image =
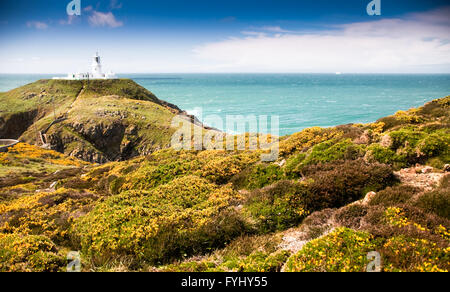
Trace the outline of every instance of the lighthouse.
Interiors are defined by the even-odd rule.
[[[99,79],[115,79],[117,78],[115,74],[113,72],[103,73],[102,70],[101,58],[98,52],[93,56],[91,67],[91,71],[89,72],[84,73],[80,72],[74,73],[70,73],[65,77],[55,77],[52,79],[67,80],[78,80]]]
[[[101,78],[105,78],[105,76],[102,72],[101,59],[98,53],[98,51],[93,57],[93,61],[91,66],[91,70],[92,78],[94,79]]]

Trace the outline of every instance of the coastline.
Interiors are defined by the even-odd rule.
[[[317,126],[328,127],[352,123],[370,123],[384,116],[392,115],[397,111],[419,106],[441,96],[446,96],[450,90],[450,74],[344,74],[336,76],[335,74],[174,74],[131,74],[130,77],[139,84],[152,92],[161,99],[176,105],[189,113],[200,107],[204,116],[217,115],[224,119],[228,115],[278,115],[280,119],[280,136],[292,134],[306,128]],[[29,83],[39,76],[34,77],[14,84]],[[8,80],[0,75],[0,85]]]

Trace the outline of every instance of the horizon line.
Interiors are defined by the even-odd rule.
[[[262,74],[271,74],[275,75],[280,74],[290,74],[294,75],[305,74],[328,75],[373,75],[377,74],[392,75],[450,75],[450,72],[236,72],[230,71],[232,72],[119,72],[114,74],[119,75],[151,74],[198,74],[196,75],[205,74]],[[35,72],[31,73],[27,73],[23,72],[19,73],[0,72],[0,75],[67,75],[67,73],[37,73]]]

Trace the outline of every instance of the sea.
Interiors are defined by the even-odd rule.
[[[120,74],[119,78],[130,78],[155,94],[158,98],[174,104],[190,113],[207,120],[210,116],[218,117],[226,121],[227,116],[257,116],[279,117],[279,135],[288,135],[313,126],[328,127],[345,124],[374,122],[382,117],[394,114],[398,111],[420,106],[429,101],[450,95],[450,74]],[[55,75],[34,75],[0,74],[0,93],[41,79],[50,78]],[[221,130],[225,130],[225,124]]]

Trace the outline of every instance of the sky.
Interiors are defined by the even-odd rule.
[[[102,55],[104,68],[119,73],[328,73],[332,72],[355,73],[450,73],[450,0],[381,0],[381,15],[368,16],[366,8],[371,0],[229,0],[225,1],[209,0],[96,0],[81,0],[81,16],[69,16],[65,9],[71,0],[0,0],[0,73],[55,73],[82,72],[88,71],[92,56],[97,50]]]

